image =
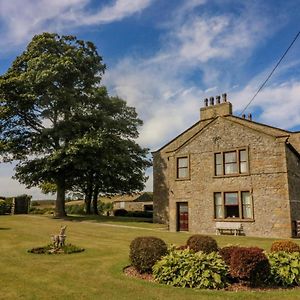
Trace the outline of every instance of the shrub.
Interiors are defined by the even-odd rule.
[[[275,283],[275,284],[287,287],[287,286],[300,285],[300,252],[294,252],[290,253],[282,251],[278,252],[273,252],[268,254],[268,258],[270,263],[271,269],[271,273],[270,278],[271,282]]]
[[[51,208],[40,208],[40,209],[35,207],[31,207],[29,210],[29,213],[32,214],[53,214],[54,212],[55,211]]]
[[[264,282],[268,277],[270,273],[270,265],[268,259],[264,253],[262,249],[255,247],[248,247],[250,248],[242,247],[238,247],[232,252],[230,264],[230,274],[233,278],[237,279],[242,282],[246,282],[252,285],[258,285]]]
[[[175,250],[185,250],[190,248],[186,245],[179,245],[181,246],[177,246],[176,245]]]
[[[271,252],[274,252],[283,251],[291,253],[294,252],[299,252],[300,250],[300,249],[299,245],[292,241],[288,240],[279,240],[281,241],[276,241],[272,243],[271,250]]]
[[[83,215],[85,213],[84,209],[84,205],[66,205],[65,209],[67,214]]]
[[[218,251],[218,246],[216,240],[208,236],[202,235],[197,235],[199,234],[195,235],[192,235],[187,241],[187,246],[192,250],[196,252],[202,251],[206,253],[209,253]]]
[[[114,211],[114,216],[127,216],[128,212],[127,210],[123,209],[118,209]]]
[[[153,213],[148,211],[130,211],[132,212],[128,212],[126,216],[130,217],[141,218],[153,218]]]
[[[227,266],[230,266],[232,253],[238,248],[240,247],[236,246],[225,246],[227,247],[222,247],[224,248],[219,249],[219,253],[220,255],[223,259]]]
[[[131,242],[130,247],[130,259],[133,266],[141,273],[147,272],[151,272],[153,265],[163,256],[167,254],[167,247],[166,243],[162,240],[158,238],[154,237],[137,237]]]
[[[0,215],[4,215],[6,213],[7,209],[6,203],[5,200],[0,200]]]
[[[172,250],[169,254],[165,256],[153,266],[153,273],[155,280],[161,283],[178,287],[205,288],[212,288],[216,289],[223,288],[227,285],[227,276],[228,268],[218,253],[214,252],[208,254],[201,252],[195,253],[187,248],[186,250]]]
[[[38,247],[28,250],[29,253],[38,254],[67,254],[78,253],[84,251],[84,248],[81,248],[71,244],[67,244],[65,245],[60,249],[53,249],[53,245],[51,244],[48,245],[43,247]]]

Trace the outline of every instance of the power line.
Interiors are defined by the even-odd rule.
[[[263,83],[261,85],[255,94],[243,110],[240,114],[241,115],[242,115],[253,101],[258,94],[263,88],[272,75],[286,55],[293,45],[299,36],[300,35],[300,31],[299,31],[289,46],[281,57],[280,59],[270,73]]]

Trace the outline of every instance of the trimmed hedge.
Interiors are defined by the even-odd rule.
[[[133,266],[141,273],[147,273],[151,272],[154,264],[162,257],[167,254],[167,246],[165,242],[159,238],[155,237],[147,236],[149,237],[138,237],[133,240],[130,245],[130,260]]]
[[[294,242],[289,240],[281,240],[273,242],[271,248],[271,252],[276,252],[283,251],[291,253],[294,252],[300,252],[300,246]]]
[[[240,248],[237,246],[227,246],[225,247],[224,247],[220,249],[219,248],[219,253],[221,257],[222,257],[228,267],[229,265],[230,267],[232,254],[236,249]]]
[[[218,246],[216,240],[211,237],[203,235],[195,234],[197,235],[192,235],[187,241],[187,246],[192,250],[196,252],[202,251],[205,253],[209,253],[218,251]]]
[[[264,253],[262,249],[255,247],[237,247],[232,253],[230,263],[230,275],[241,282],[247,283],[253,286],[260,285],[266,281],[270,274],[270,265],[268,259]]]

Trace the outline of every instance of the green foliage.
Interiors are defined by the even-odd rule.
[[[224,288],[227,283],[227,277],[228,268],[218,253],[214,252],[207,254],[203,252],[195,252],[188,249],[184,250],[173,250],[156,263],[153,268],[153,273],[154,277],[158,282],[178,287],[202,288],[211,289],[217,289]]]
[[[270,280],[274,283],[278,285],[286,287],[291,286],[300,285],[300,252],[294,252],[290,253],[282,251],[277,251],[279,252],[274,252],[267,254],[270,263],[271,271]]]
[[[113,211],[115,217],[116,216],[127,216],[128,215],[128,211],[124,209],[117,209]]]
[[[103,202],[99,200],[97,202],[98,211],[100,214],[104,214],[109,211],[112,211],[113,209],[113,203],[111,202]]]
[[[42,208],[32,207],[29,209],[29,213],[32,214],[43,214],[47,215],[54,214],[54,209],[52,208]]]
[[[55,183],[47,182],[42,182],[39,187],[44,194],[49,194],[54,195],[57,191],[57,187]]]
[[[7,209],[5,200],[0,200],[0,215],[4,215],[5,214]]]
[[[270,273],[270,265],[268,259],[264,253],[262,249],[255,247],[238,247],[231,253],[230,268],[230,275],[234,278],[242,282],[250,283],[248,284],[253,285],[258,285],[266,281]]]
[[[300,252],[300,246],[294,242],[289,240],[281,240],[273,242],[271,248],[271,252],[277,252],[281,251],[290,252]]]
[[[38,247],[28,250],[29,253],[38,254],[69,254],[83,252],[84,250],[84,249],[71,244],[67,244],[62,247],[58,249],[53,249],[52,243],[48,245],[43,247]]]
[[[218,251],[218,246],[216,240],[211,237],[203,235],[195,234],[197,235],[192,235],[187,241],[187,246],[192,250],[196,252],[201,251],[206,252],[204,253],[209,253]]]
[[[147,218],[152,219],[153,217],[153,213],[148,211],[129,211],[126,216],[128,217],[139,218]]]
[[[142,123],[133,107],[129,107],[123,99],[109,96],[105,87],[101,86],[101,80],[106,68],[93,43],[80,40],[73,36],[60,36],[54,33],[45,33],[35,36],[21,55],[16,58],[7,72],[0,77],[0,126],[1,130],[0,141],[6,160],[18,160],[15,177],[28,187],[39,186],[47,192],[57,190],[56,214],[61,217],[65,217],[65,190],[77,188],[97,201],[99,192],[112,193],[134,192],[142,189],[147,178],[143,172],[151,163],[147,157],[148,149],[141,148],[135,141],[138,136],[138,128]]]
[[[140,273],[151,272],[154,264],[162,257],[167,254],[167,246],[165,242],[158,238],[149,236],[147,237],[138,237],[133,240],[130,245],[130,253],[129,257],[132,264]]]
[[[66,213],[69,214],[81,215],[85,214],[85,212],[84,205],[66,205]]]

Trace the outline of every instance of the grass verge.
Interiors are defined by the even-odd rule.
[[[166,299],[178,300],[205,299],[300,299],[300,289],[286,290],[244,292],[233,292],[185,289],[175,288],[127,277],[122,272],[123,267],[129,264],[128,258],[129,246],[132,239],[138,236],[150,235],[159,237],[170,243],[180,245],[185,243],[189,235],[182,233],[172,233],[160,230],[156,224],[147,224],[147,228],[128,226],[132,223],[127,222],[113,223],[120,226],[110,226],[106,223],[91,221],[86,219],[82,222],[77,222],[71,219],[62,220],[45,217],[26,215],[0,216],[0,241],[1,249],[0,268],[1,288],[0,299],[123,299],[151,299],[155,300]],[[85,252],[69,255],[35,255],[27,253],[28,249],[50,242],[50,235],[58,232],[61,225],[67,225],[67,243],[71,243],[79,247],[85,248]],[[225,236],[216,236],[219,245],[236,244],[251,246],[257,246],[269,249],[273,240],[260,238]]]

